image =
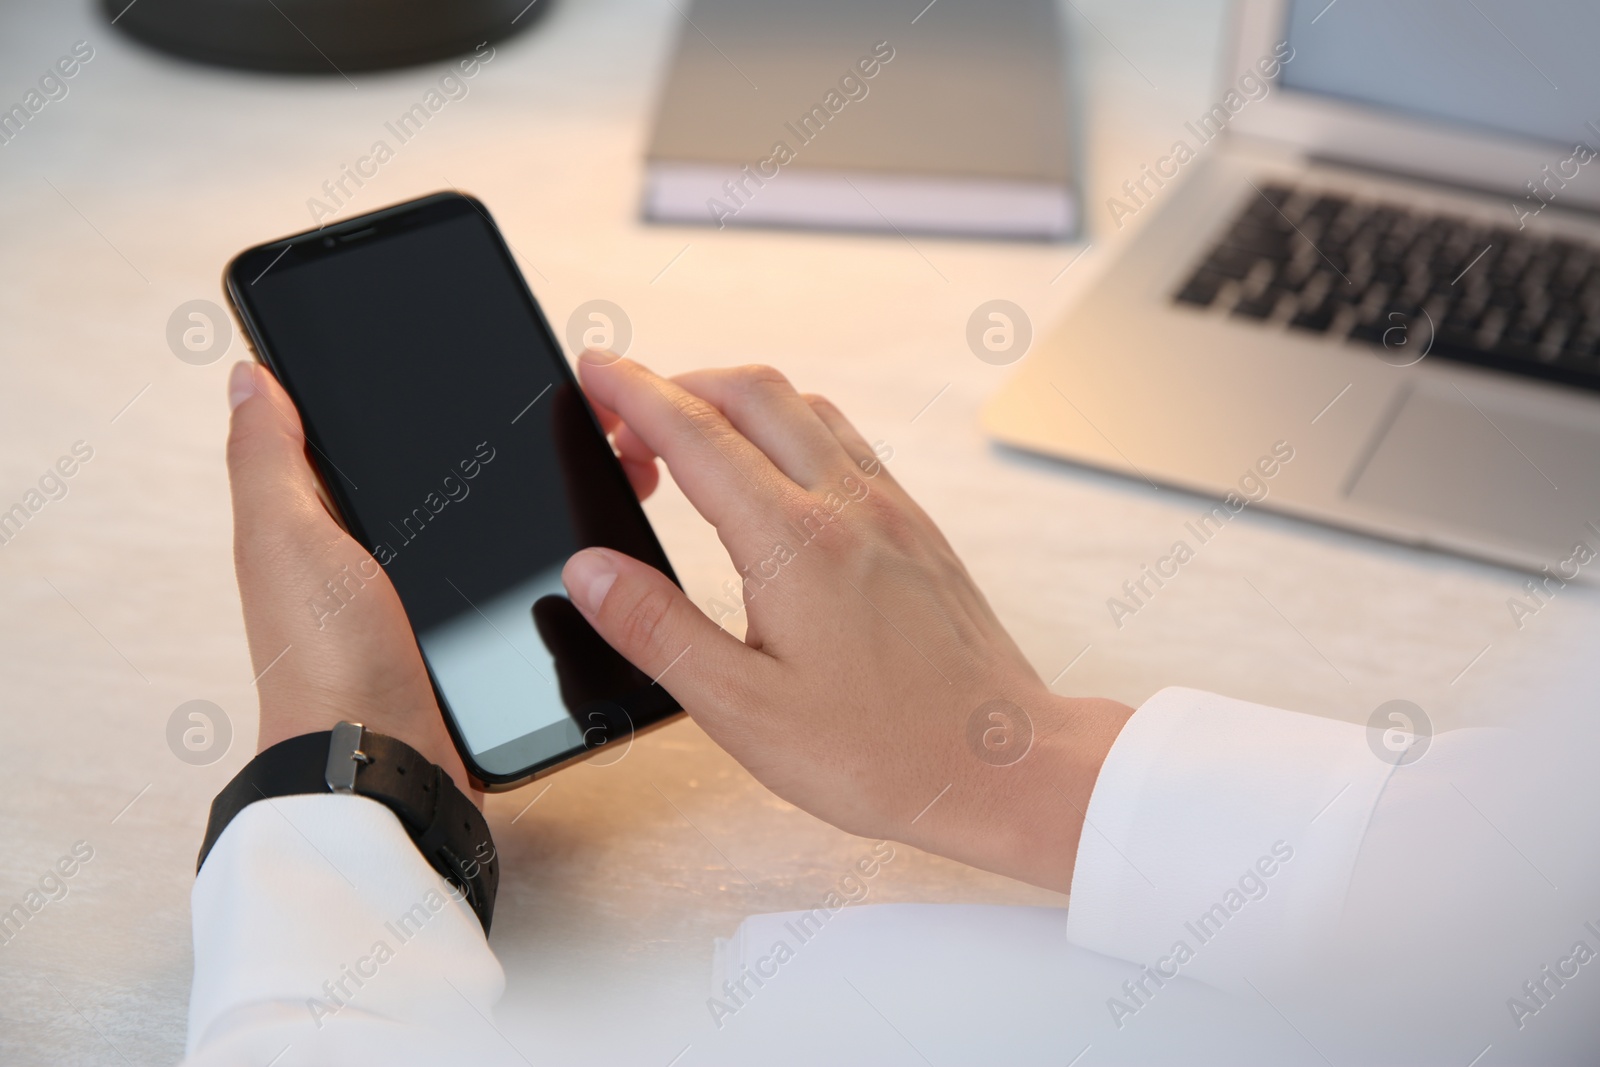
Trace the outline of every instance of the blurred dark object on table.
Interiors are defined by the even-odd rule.
[[[104,0],[100,7],[112,23],[132,37],[157,50],[207,64],[285,73],[338,75],[400,67],[446,59],[508,36],[538,20],[553,0],[362,0]]]

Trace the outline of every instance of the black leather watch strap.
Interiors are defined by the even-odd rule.
[[[429,864],[460,890],[488,934],[498,882],[498,858],[486,820],[443,770],[402,741],[343,722],[332,731],[301,735],[284,741],[257,755],[215,798],[197,865],[197,872],[229,822],[250,803],[279,796],[347,792],[378,801],[392,810]]]

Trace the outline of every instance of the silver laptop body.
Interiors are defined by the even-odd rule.
[[[1112,228],[1138,213],[1151,216],[1069,316],[1031,352],[983,412],[987,430],[1002,443],[1221,498],[1235,507],[1266,507],[1391,538],[1572,578],[1600,552],[1600,354],[1600,200],[1600,73],[1584,53],[1600,36],[1600,7],[1573,0],[1443,2],[1439,0],[1242,0],[1236,11],[1235,45],[1215,107],[1174,132],[1173,151],[1151,161],[1105,204],[1087,200],[1088,217]]]

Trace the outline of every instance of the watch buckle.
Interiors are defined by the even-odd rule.
[[[333,793],[352,794],[355,789],[357,771],[360,764],[371,762],[370,758],[361,750],[364,728],[360,723],[340,722],[334,726],[331,732],[324,780]]]

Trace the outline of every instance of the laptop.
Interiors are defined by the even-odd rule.
[[[1087,219],[1101,231],[1137,225],[1138,230],[1062,324],[1034,347],[983,413],[986,429],[1003,444],[1223,499],[1226,513],[1256,506],[1569,579],[1600,554],[1600,70],[1589,53],[1600,38],[1600,5],[1578,0],[1242,0],[1234,10],[1233,49],[1211,107],[1171,131],[1172,144],[1105,198],[1085,197]]]

